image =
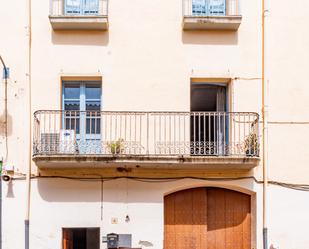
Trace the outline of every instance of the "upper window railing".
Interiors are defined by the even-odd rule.
[[[51,0],[50,15],[53,16],[107,16],[108,12],[108,0]]]
[[[239,16],[240,14],[240,0],[183,0],[183,15],[186,16]]]

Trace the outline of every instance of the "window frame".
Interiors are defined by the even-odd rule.
[[[97,112],[102,112],[102,85],[101,81],[94,80],[90,80],[84,81],[86,80],[65,81],[65,79],[62,83],[62,108],[63,112],[62,123],[62,127],[66,128],[65,120],[66,116],[65,101],[77,101],[77,99],[71,99],[65,97],[65,88],[70,85],[78,85],[79,91],[79,110],[75,110],[80,114],[75,116],[79,118],[79,130],[78,134],[76,129],[77,125],[75,125],[76,139],[83,141],[94,139],[95,140],[101,140],[101,130],[92,134],[87,133],[87,117],[87,105],[86,88],[90,85],[98,86],[100,89],[100,99],[93,98],[88,101],[93,102],[97,101],[100,102],[100,108]],[[100,120],[101,116],[99,113],[98,117]]]

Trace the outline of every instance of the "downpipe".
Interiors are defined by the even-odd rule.
[[[262,159],[263,165],[263,249],[268,249],[268,225],[267,221],[268,209],[267,210],[268,204],[268,192],[267,194],[268,188],[268,102],[267,98],[268,94],[268,89],[267,84],[268,86],[267,73],[267,60],[266,56],[267,52],[266,45],[267,32],[265,24],[268,10],[266,6],[266,0],[262,0],[262,106],[263,128],[263,161]]]
[[[32,117],[32,99],[31,86],[32,58],[32,4],[32,0],[28,0],[28,7],[27,5],[28,11],[28,54],[28,87],[29,91],[28,96],[29,119],[28,150],[28,166],[26,174],[26,192],[27,190],[26,199],[26,205],[24,226],[25,236],[25,249],[29,249],[30,245],[29,246],[30,234],[30,211],[31,189],[31,178],[32,148],[32,121],[31,123]]]
[[[5,155],[5,159],[2,159],[0,162],[0,249],[2,249],[2,222],[3,218],[2,211],[2,204],[3,206],[2,199],[2,174],[3,164],[4,162],[7,163],[8,157],[8,111],[8,103],[7,99],[8,91],[8,71],[5,63],[1,55],[0,54],[0,58],[1,64],[2,64],[4,69],[5,89],[5,96],[4,100],[5,104],[4,109],[5,115],[4,113],[5,119],[5,146],[6,150]]]

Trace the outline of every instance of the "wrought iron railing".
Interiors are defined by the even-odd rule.
[[[37,111],[34,115],[34,128],[33,149],[34,155],[59,155],[64,154],[97,155],[154,155],[167,156],[172,155],[195,156],[259,156],[259,115],[255,113],[241,112],[234,113],[224,112],[144,112],[74,111]]]
[[[53,16],[107,16],[108,14],[108,0],[54,0],[50,0],[50,15]]]
[[[237,16],[241,15],[240,10],[240,0],[214,0],[216,1],[208,0],[183,0],[183,15],[186,16]]]

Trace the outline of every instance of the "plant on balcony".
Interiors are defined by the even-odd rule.
[[[244,151],[246,152],[246,156],[247,155],[253,156],[258,154],[259,145],[258,142],[258,137],[256,133],[251,133],[245,138],[244,145]]]
[[[114,155],[117,154],[121,154],[124,150],[124,139],[121,139],[121,138],[117,140],[109,143],[108,142],[107,146],[112,154]]]

